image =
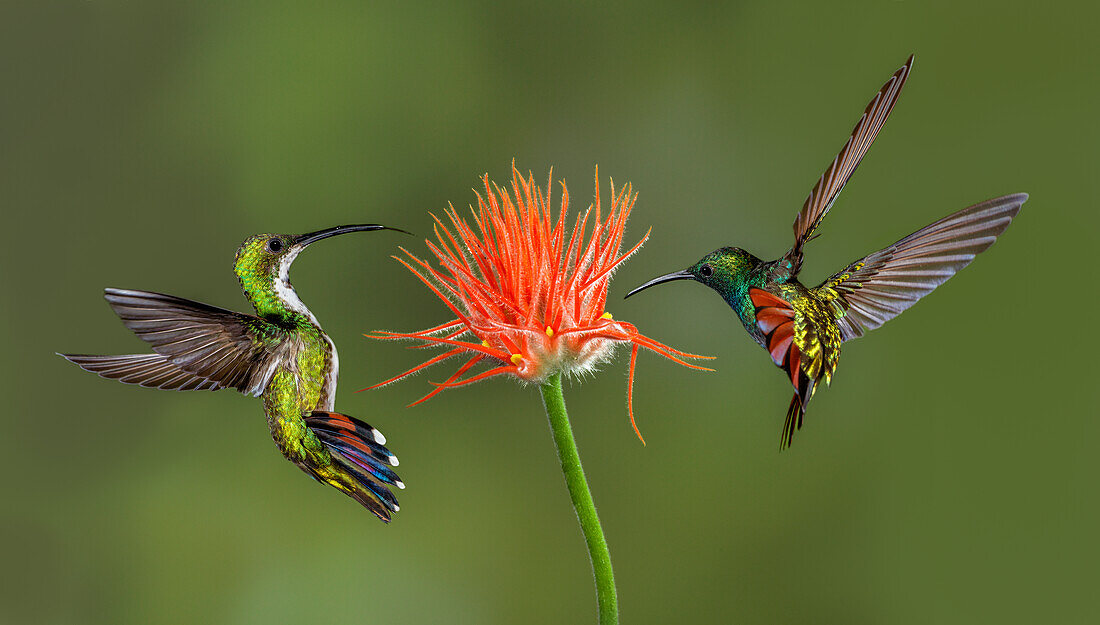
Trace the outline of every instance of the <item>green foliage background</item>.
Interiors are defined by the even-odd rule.
[[[424,328],[447,318],[444,308],[389,256],[400,243],[422,253],[422,242],[385,233],[341,237],[312,248],[295,264],[294,283],[340,347],[343,386],[336,406],[383,429],[402,461],[402,511],[389,527],[281,459],[270,440],[258,402],[233,393],[166,393],[126,387],[80,372],[53,351],[126,353],[143,350],[99,297],[104,286],[158,290],[238,309],[245,307],[230,266],[238,242],[255,232],[302,232],[347,222],[381,222],[429,235],[428,211],[469,203],[481,172],[505,181],[512,158],[543,180],[550,167],[569,184],[576,209],[590,201],[593,168],[640,191],[628,241],[654,227],[650,243],[616,275],[609,311],[673,346],[718,355],[718,373],[698,374],[648,354],[640,358],[635,402],[648,447],[642,448],[626,421],[626,354],[598,376],[567,388],[576,434],[617,566],[623,623],[1095,623],[1098,549],[1095,365],[1098,102],[1096,5],[1022,2],[725,3],[680,1],[639,3],[348,2],[284,3],[5,2],[0,13],[0,194],[4,227],[0,378],[7,399],[0,456],[0,623],[585,623],[595,616],[586,557],[535,389],[496,380],[405,409],[449,368],[368,394],[353,392],[416,363],[422,354],[365,339],[363,331]],[[925,302],[845,350],[835,384],[817,395],[792,451],[776,452],[789,388],[718,297],[697,285],[678,283],[621,302],[627,289],[729,243],[772,258],[787,248],[794,214],[875,90],[914,51],[915,70],[892,117],[808,252],[808,282],[967,204],[1019,190],[1032,198],[1000,242]]]

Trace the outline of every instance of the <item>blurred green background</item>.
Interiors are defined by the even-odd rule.
[[[378,391],[354,393],[419,361],[423,354],[361,337],[369,329],[420,329],[449,318],[442,305],[390,256],[400,243],[422,253],[422,242],[384,233],[341,237],[312,248],[294,265],[294,284],[340,347],[343,387],[336,406],[381,428],[402,460],[402,510],[389,527],[283,460],[270,440],[258,401],[232,393],[169,393],[122,386],[81,372],[52,352],[128,353],[145,350],[100,299],[103,286],[158,290],[240,310],[246,307],[230,268],[235,246],[253,232],[302,232],[347,222],[379,222],[429,234],[428,211],[470,203],[480,173],[507,180],[511,158],[542,181],[550,167],[570,185],[576,210],[590,201],[593,168],[641,192],[627,236],[631,243],[653,226],[651,241],[616,275],[608,310],[670,345],[719,356],[717,374],[695,373],[646,353],[639,360],[635,405],[649,447],[641,447],[627,421],[625,352],[598,377],[566,388],[576,434],[616,563],[623,623],[1096,623],[1100,616],[1093,594],[1100,570],[1095,346],[1095,170],[1099,160],[1096,6],[966,2],[817,4],[680,2],[615,3],[261,3],[5,2],[0,11],[0,191],[4,228],[1,380],[10,407],[3,414],[0,615],[1,623],[586,623],[596,613],[589,566],[536,391],[502,380],[449,392],[413,409],[404,408],[452,370],[448,367]],[[916,67],[897,109],[809,250],[804,278],[814,283],[844,264],[967,204],[1023,190],[1032,198],[998,245],[913,310],[846,348],[834,385],[818,394],[792,450],[776,452],[789,387],[714,292],[683,282],[622,302],[627,289],[730,243],[771,259],[790,245],[790,221],[875,90],[914,51]]]

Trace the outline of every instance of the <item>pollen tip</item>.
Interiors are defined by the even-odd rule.
[[[554,333],[553,329],[549,326],[547,326],[545,331],[548,337],[553,337]]]
[[[399,489],[404,489],[406,488],[405,484],[401,481],[396,479],[395,484]]]
[[[609,320],[613,319],[612,313],[608,312],[604,312],[601,316],[600,318]]]
[[[512,364],[517,366],[521,363],[523,359],[521,354],[516,353],[511,355],[510,360]]]
[[[391,454],[388,459],[388,461],[390,465],[395,467],[400,465],[400,463],[397,457],[396,456]]]
[[[490,345],[487,340],[483,340],[481,343],[482,346],[487,348],[491,346]]]

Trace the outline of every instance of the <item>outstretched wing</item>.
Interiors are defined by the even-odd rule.
[[[814,289],[821,298],[832,303],[837,310],[842,337],[845,341],[862,336],[865,331],[875,329],[904,311],[971,262],[977,254],[987,249],[1008,226],[1028,197],[1022,193],[988,200],[961,210],[917,231],[888,247],[855,261]]]
[[[282,334],[276,326],[256,317],[164,294],[135,290],[105,289],[105,298],[127,327],[148,343],[169,364],[180,370],[224,387],[255,395],[261,394],[269,381],[273,370],[269,365],[274,361],[270,356]]]
[[[114,379],[127,384],[136,384],[143,387],[167,390],[220,390],[224,387],[218,383],[182,370],[170,362],[163,355],[155,354],[118,355],[94,355],[58,354],[85,370],[108,379]]]
[[[914,56],[910,56],[905,65],[898,69],[876,94],[855,126],[847,142],[813,188],[793,224],[795,243],[786,256],[793,266],[793,273],[797,274],[802,262],[802,247],[812,236],[817,227],[856,168],[894,107],[912,67]]]

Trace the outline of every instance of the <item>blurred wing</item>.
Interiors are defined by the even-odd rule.
[[[259,318],[164,294],[133,290],[105,289],[105,298],[127,327],[152,346],[153,350],[178,369],[226,387],[257,396],[263,392],[273,372],[270,346],[264,343],[263,337],[277,337],[279,328]]]
[[[911,69],[914,56],[910,56],[906,63],[892,75],[869,103],[847,142],[813,188],[793,224],[795,243],[786,256],[791,260],[796,274],[801,264],[802,247],[812,236],[817,227],[856,168],[894,107]]]
[[[105,378],[149,388],[156,388],[166,390],[220,390],[224,387],[216,382],[184,371],[159,354],[120,355],[115,356],[58,354],[85,370]]]
[[[832,302],[841,316],[838,322],[844,341],[860,337],[866,331],[875,329],[904,311],[971,262],[977,254],[987,249],[1008,226],[1029,196],[1021,193],[988,200],[961,210],[853,263],[828,279],[815,289],[822,298]]]

